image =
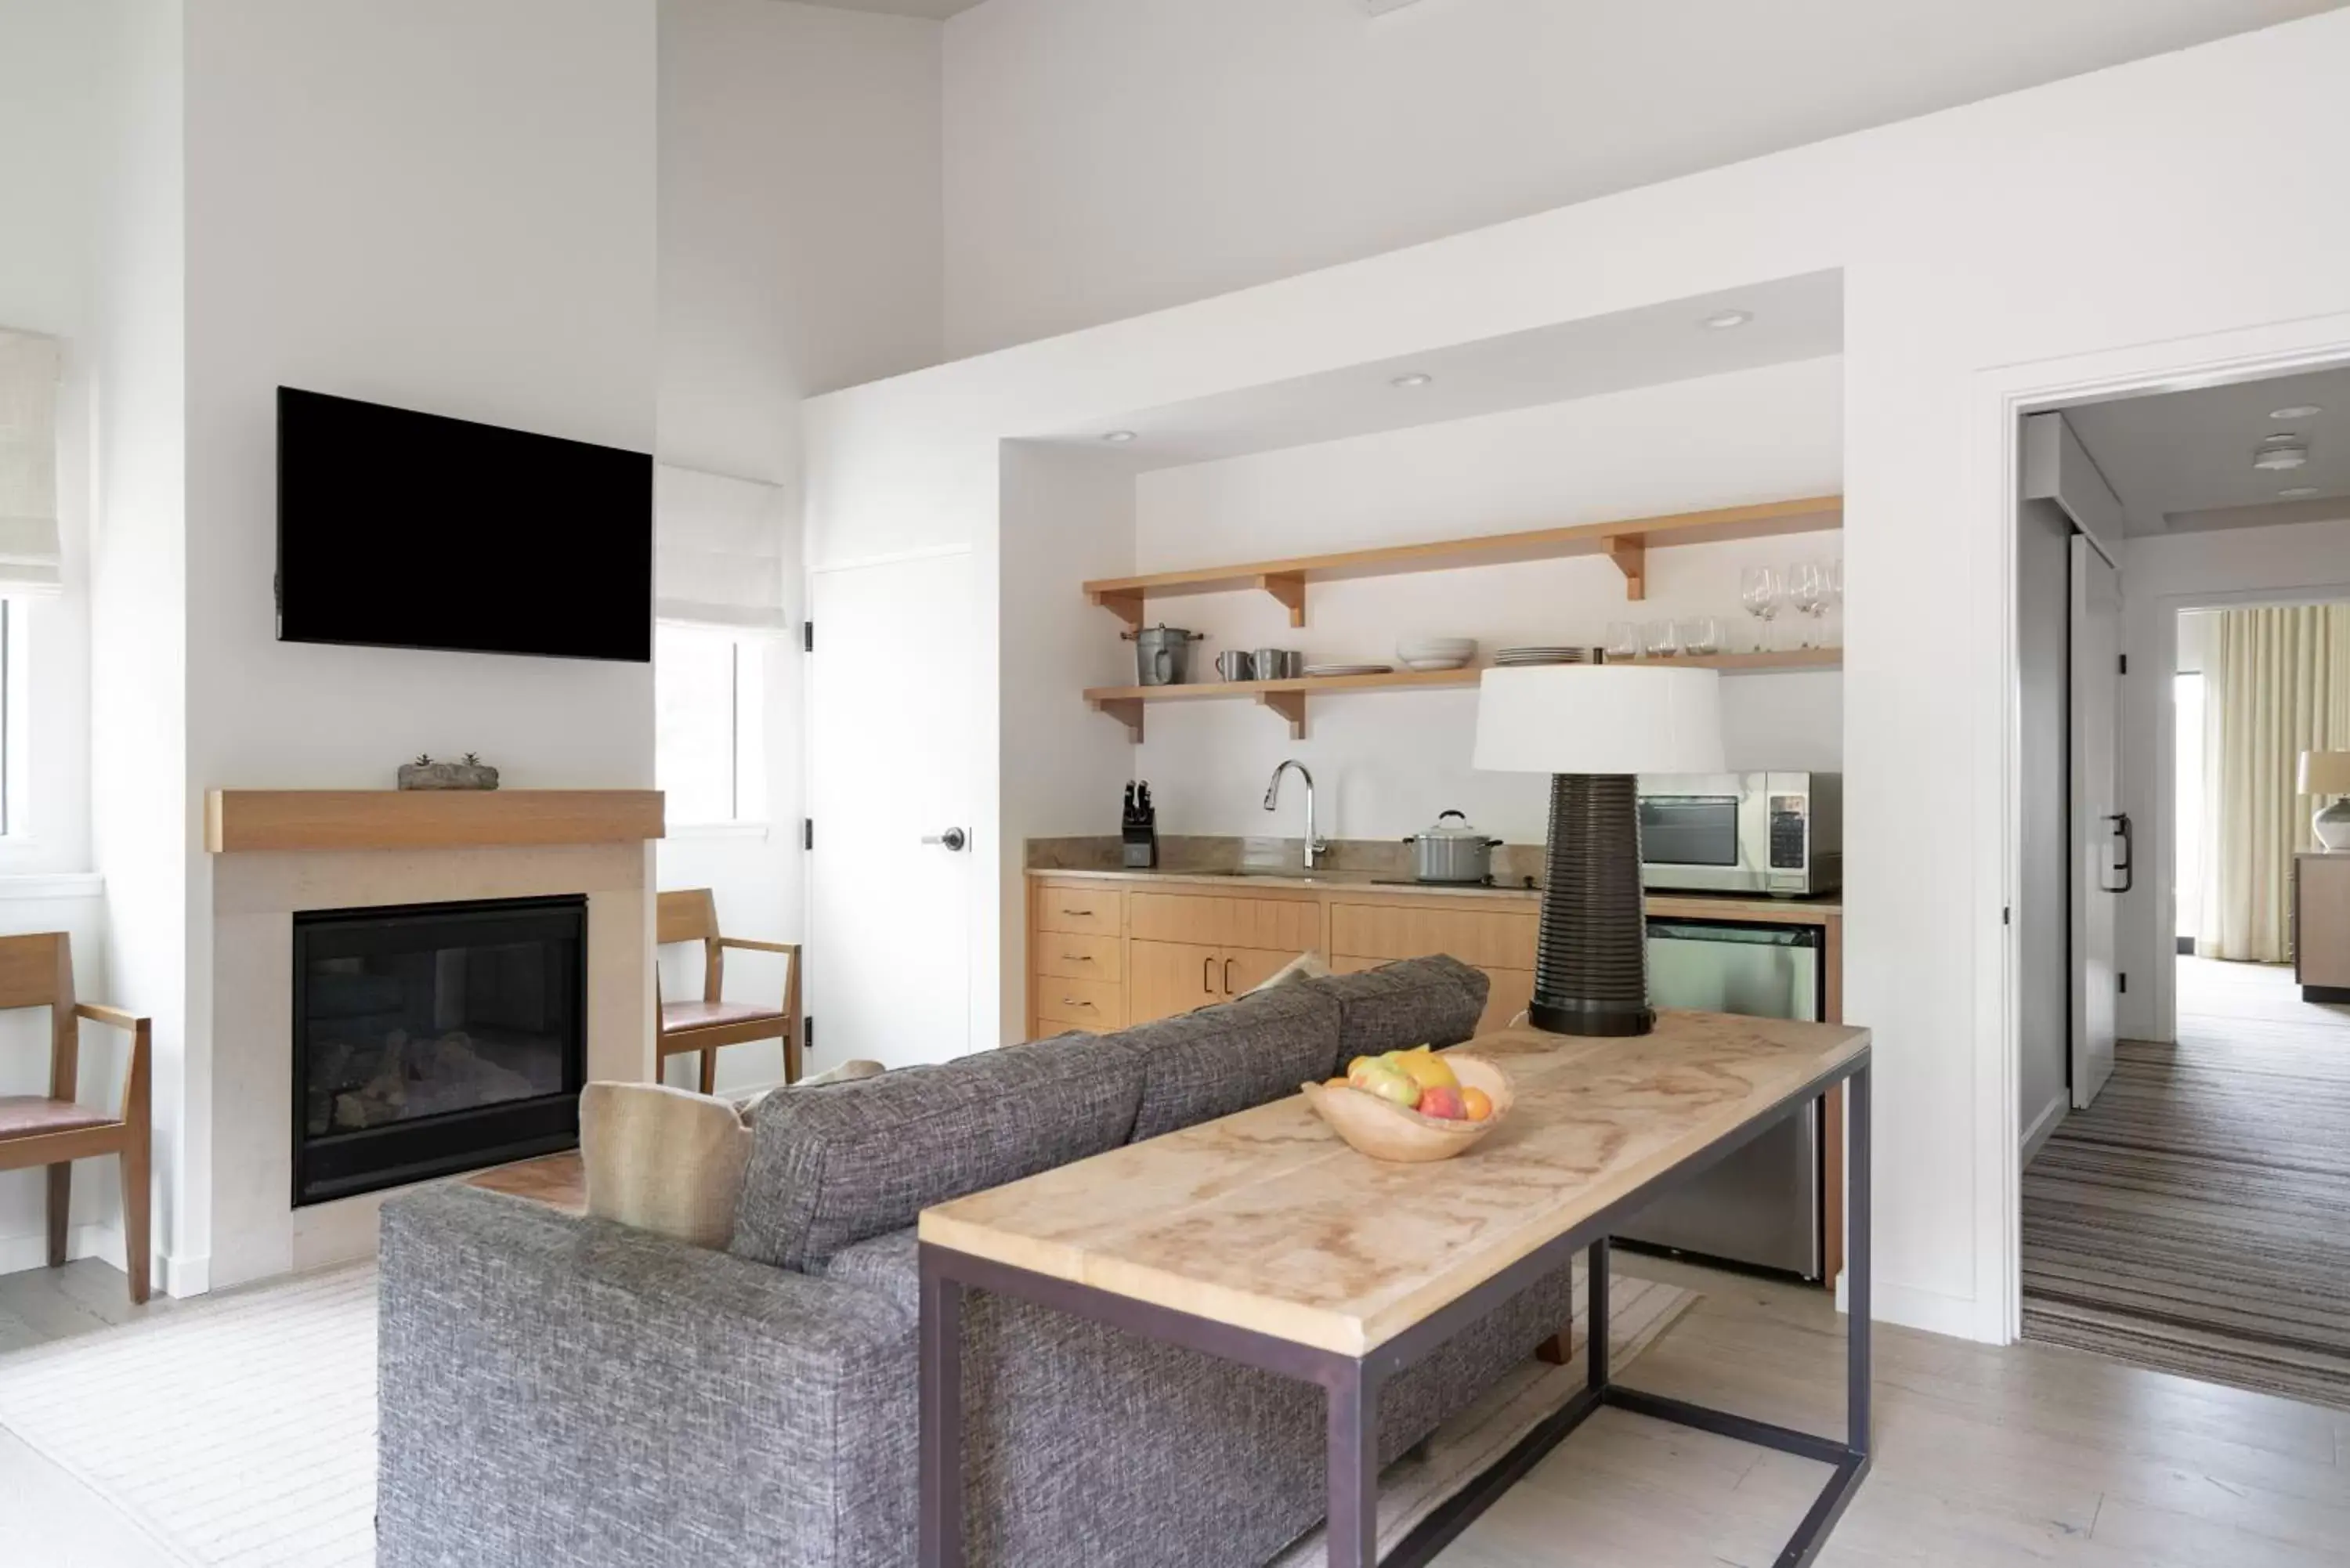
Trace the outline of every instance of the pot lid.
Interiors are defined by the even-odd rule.
[[[1440,813],[1435,825],[1422,831],[1420,837],[1437,839],[1471,839],[1483,841],[1488,836],[1471,826],[1464,813],[1458,810],[1448,810]]]

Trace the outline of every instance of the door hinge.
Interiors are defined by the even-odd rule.
[[[2002,908],[2002,927],[2012,926],[2012,905]]]
[[[813,619],[803,623],[803,652],[813,652],[815,636]]]
[[[803,1057],[813,1054],[815,1048],[814,1040],[815,1017],[811,1014],[804,1016],[801,1022],[801,1041]]]
[[[2128,667],[2126,654],[2121,654],[2118,658],[2119,673],[2126,675]]]
[[[803,849],[813,851],[813,818],[804,818],[803,826]]]
[[[2118,992],[2126,994],[2127,991],[2127,975],[2126,971],[2118,971],[2117,975],[2118,986]]]

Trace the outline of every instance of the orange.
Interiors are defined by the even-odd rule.
[[[1472,1121],[1483,1121],[1492,1114],[1492,1105],[1490,1096],[1482,1090],[1472,1086],[1461,1089],[1461,1104],[1467,1118]]]

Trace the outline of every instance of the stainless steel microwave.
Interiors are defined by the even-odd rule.
[[[1841,774],[1802,772],[1767,772],[1716,774],[1642,775],[1638,781],[1644,885],[1648,888],[1757,893],[1794,898],[1835,892],[1841,886]]]

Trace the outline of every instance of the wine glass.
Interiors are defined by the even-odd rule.
[[[1607,636],[1607,652],[1610,660],[1627,660],[1638,657],[1642,649],[1640,628],[1636,622],[1624,620],[1608,623]]]
[[[1748,613],[1762,623],[1757,635],[1758,650],[1768,651],[1772,643],[1770,623],[1778,612],[1783,600],[1784,586],[1780,571],[1768,566],[1755,565],[1742,568],[1741,583],[1742,602]]]
[[[1687,655],[1706,656],[1718,653],[1721,644],[1721,624],[1718,618],[1707,616],[1684,618],[1679,622],[1678,635],[1681,650]]]
[[[1809,649],[1820,647],[1820,619],[1827,605],[1826,572],[1819,563],[1806,561],[1795,563],[1786,568],[1784,579],[1784,597],[1787,603],[1812,621],[1812,629],[1799,635],[1799,647]]]

